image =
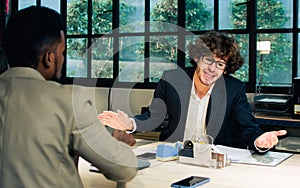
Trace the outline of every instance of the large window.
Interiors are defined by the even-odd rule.
[[[87,85],[91,82],[98,86],[111,86],[117,82],[119,86],[134,85],[141,88],[154,88],[164,70],[183,68],[190,66],[186,50],[186,45],[200,34],[213,29],[231,33],[235,36],[241,48],[241,52],[245,59],[245,64],[233,75],[247,84],[247,92],[255,92],[257,88],[266,93],[291,93],[293,77],[300,77],[300,62],[298,41],[300,23],[299,0],[230,0],[226,1],[220,0],[191,0],[187,1],[177,0],[72,0],[19,0],[18,3],[12,3],[16,10],[32,5],[48,6],[60,12],[65,17],[67,31],[66,36],[67,40],[66,61],[63,74],[70,83],[76,79],[82,84]]]

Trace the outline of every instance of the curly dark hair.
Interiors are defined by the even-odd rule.
[[[190,59],[191,64],[196,68],[198,63],[194,60],[199,59],[203,56],[210,56],[213,54],[217,56],[215,57],[221,58],[228,57],[227,65],[225,70],[226,74],[231,74],[238,70],[244,63],[244,59],[241,55],[240,52],[239,47],[234,37],[230,34],[221,32],[213,31],[209,31],[199,36],[195,41],[190,43],[187,48],[188,48]]]

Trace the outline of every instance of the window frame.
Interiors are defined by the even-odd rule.
[[[292,46],[292,76],[297,77],[298,61],[298,35],[300,31],[298,27],[298,0],[292,0],[293,6],[292,14],[293,16],[293,23],[292,28],[274,29],[256,29],[256,15],[252,13],[256,11],[256,4],[254,0],[244,1],[247,5],[247,24],[245,29],[237,29],[219,30],[219,0],[214,0],[214,30],[229,32],[233,34],[249,34],[249,81],[245,82],[246,86],[246,92],[252,93],[256,93],[256,50],[257,34],[264,33],[291,33],[293,41]],[[118,75],[119,67],[118,60],[119,62],[118,51],[113,57],[113,79],[97,78],[91,78],[90,74],[88,73],[89,78],[76,78],[76,84],[87,86],[106,87],[110,87],[114,86],[127,88],[128,87],[132,87],[132,82],[118,82],[116,79]],[[185,43],[185,36],[182,36],[182,33],[174,32],[151,33],[147,28],[150,25],[145,24],[145,32],[139,33],[112,33],[111,36],[115,38],[115,41],[120,37],[129,36],[143,36],[147,39],[148,36],[165,35],[177,35],[178,39],[178,49],[184,49]],[[135,83],[133,87],[135,88],[148,89],[154,89],[158,83],[149,82],[149,60],[147,60],[149,56],[149,43],[145,42],[145,52],[144,56],[146,60],[144,62],[145,67],[144,74],[145,76],[144,83]],[[287,94],[291,94],[293,91],[292,87],[261,87],[263,93]],[[185,1],[178,0],[178,26],[185,28]],[[112,0],[113,4],[113,16],[112,14],[113,31],[119,26],[119,0]],[[88,39],[88,46],[90,46],[93,38],[102,36],[102,34],[98,35],[92,35],[90,30],[87,35],[78,35],[74,36],[70,35],[66,35],[66,39],[71,38],[84,37]],[[62,71],[62,83],[67,84],[73,84],[75,78],[66,77],[66,71],[67,63],[64,63]],[[184,68],[185,64],[185,53],[179,50],[177,52],[177,57],[178,67]],[[150,20],[150,0],[145,0],[145,20],[146,22]],[[66,21],[67,0],[61,0],[61,14]],[[12,11],[13,12],[18,10],[18,1],[11,1]],[[91,16],[92,12],[90,9],[92,1],[88,0],[88,15]],[[198,35],[207,32],[203,30],[201,31],[192,31],[193,34]],[[41,6],[41,0],[36,0],[36,5]],[[116,41],[113,50],[117,51],[118,46]],[[89,62],[88,68],[91,68],[91,62]],[[89,24],[91,28],[91,22],[88,18]]]

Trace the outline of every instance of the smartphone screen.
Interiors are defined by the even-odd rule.
[[[172,183],[171,186],[171,187],[182,188],[193,188],[201,185],[210,181],[210,179],[206,177],[192,176],[189,177],[184,179],[177,182]]]

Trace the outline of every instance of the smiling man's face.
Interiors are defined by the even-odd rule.
[[[224,72],[224,70],[217,67],[217,63],[222,64],[226,64],[226,59],[222,58],[214,57],[214,63],[210,64],[206,64],[203,60],[203,58],[200,58],[197,62],[196,74],[197,74],[201,82],[205,85],[210,86],[214,84],[222,75]]]

